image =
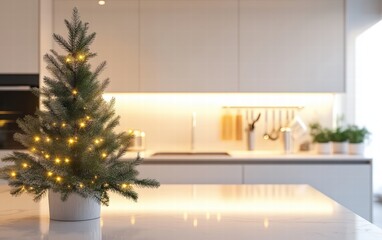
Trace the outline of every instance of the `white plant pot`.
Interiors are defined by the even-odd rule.
[[[316,147],[318,155],[319,154],[331,154],[332,150],[332,145],[329,141],[329,143],[316,143]]]
[[[89,198],[84,198],[79,195],[74,193],[70,194],[66,201],[61,201],[61,193],[56,193],[50,190],[49,191],[49,205],[50,219],[60,221],[80,221],[96,219],[100,218],[100,211],[101,207],[99,203],[93,199]]]
[[[364,153],[364,143],[349,143],[348,150],[349,154],[356,155],[363,155]]]
[[[334,142],[332,143],[333,145],[333,153],[336,154],[347,154],[348,152],[348,142]]]

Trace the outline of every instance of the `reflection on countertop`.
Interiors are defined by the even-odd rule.
[[[74,240],[81,239],[118,239],[127,239],[131,240],[140,239],[161,240],[184,239],[188,240],[201,239],[217,240],[224,239],[270,239],[274,240],[283,239],[303,240],[308,239],[376,240],[382,238],[382,230],[356,215],[319,192],[307,185],[164,185],[157,189],[138,189],[139,199],[137,203],[127,200],[120,196],[112,194],[109,207],[102,207],[102,219],[80,222],[64,222],[50,221],[46,197],[39,203],[33,203],[31,196],[21,196],[15,205],[3,205],[0,209],[0,239],[69,239]],[[0,200],[8,202],[16,198],[10,196],[7,192],[8,186],[0,185]]]

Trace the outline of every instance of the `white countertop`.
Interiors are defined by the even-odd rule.
[[[256,164],[279,163],[322,163],[337,164],[360,163],[370,164],[373,158],[358,155],[340,154],[329,154],[325,155],[321,154],[317,154],[314,152],[302,152],[290,154],[274,151],[228,151],[228,156],[208,154],[204,155],[199,153],[196,155],[189,154],[179,155],[171,155],[153,156],[151,151],[147,151],[139,154],[144,158],[144,164],[152,164],[175,163],[184,164],[191,163],[191,164],[198,163],[205,163],[240,164]],[[131,158],[136,157],[137,153],[130,152],[124,158]]]
[[[0,225],[0,239],[51,239],[58,240],[63,239],[78,240],[107,239],[152,240],[189,240],[202,239],[215,240],[231,239],[250,240],[257,239],[268,240],[289,240],[378,240],[382,239],[382,229],[366,221],[319,192],[307,185],[164,185],[157,189],[138,189],[139,197],[138,204],[112,194],[109,207],[102,207],[102,219],[80,222],[65,222],[49,221],[47,199],[43,199],[40,203],[33,202],[30,196],[10,197],[7,186],[1,184],[0,189]]]
[[[319,164],[323,163],[328,164],[347,164],[351,163],[360,164],[370,164],[373,158],[359,155],[337,154],[329,154],[325,155],[321,154],[317,154],[314,152],[301,152],[290,154],[274,151],[229,151],[227,156],[210,154],[182,155],[152,156],[153,151],[142,151],[144,152],[139,152],[140,156],[144,158],[143,164],[287,164],[294,163]],[[122,157],[125,159],[137,158],[137,152],[129,152]],[[0,150],[0,158],[13,152],[10,150]],[[6,164],[0,161],[0,167]]]

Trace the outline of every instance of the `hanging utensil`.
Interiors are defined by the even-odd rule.
[[[273,109],[272,112],[272,130],[270,134],[269,135],[269,139],[272,140],[277,140],[279,136],[279,132],[280,131],[276,130],[276,116],[275,109]]]
[[[267,140],[269,139],[268,128],[268,111],[266,108],[264,111],[265,118],[264,119],[264,130],[263,139]]]

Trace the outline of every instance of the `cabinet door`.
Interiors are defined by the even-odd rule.
[[[328,165],[314,164],[305,165],[307,164],[289,165],[270,164],[268,165],[244,165],[244,183],[251,184],[308,184],[320,191],[364,218],[371,220],[372,183],[371,176],[371,165],[363,164],[332,164]]]
[[[345,92],[345,86],[344,71],[345,73],[344,56],[345,48],[344,39],[345,29],[344,0],[240,0],[240,92]]]
[[[150,178],[157,179],[160,183],[165,184],[242,184],[242,165],[209,165],[205,164],[201,165],[195,164],[190,165],[174,164],[162,164],[158,165],[152,164],[144,164],[137,167],[140,173],[139,178]]]
[[[141,91],[146,92],[236,92],[238,88],[238,8],[237,0],[205,0],[201,1],[179,0],[145,0],[141,3],[141,33],[141,56],[140,63]]]
[[[104,72],[100,76],[100,80],[110,77],[110,84],[105,92],[137,92],[139,89],[139,0],[122,1],[118,0],[108,0],[104,6],[97,5],[97,1],[79,0],[55,0],[54,5],[54,32],[63,35],[66,39],[67,33],[64,23],[64,19],[70,19],[74,7],[76,6],[83,22],[89,22],[89,32],[96,32],[96,38],[91,47],[91,51],[97,53],[97,57],[92,59],[91,63],[94,68],[103,61],[107,61],[107,65]],[[55,44],[55,49],[60,48]]]
[[[39,43],[39,0],[13,0],[11,1],[2,1],[0,9],[0,27],[1,31],[0,44],[0,50],[1,54],[0,59],[0,73],[39,73],[38,65],[39,57],[38,49]]]

